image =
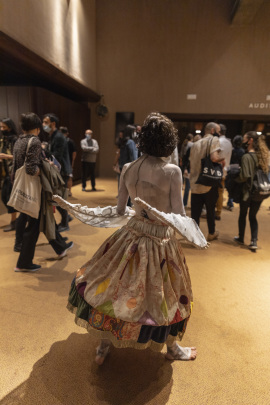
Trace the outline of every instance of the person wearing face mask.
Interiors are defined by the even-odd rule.
[[[219,139],[215,134],[220,132],[220,126],[212,121],[205,125],[205,133],[204,137],[192,145],[190,149],[190,175],[191,197],[191,217],[199,224],[204,203],[206,207],[208,234],[207,240],[212,241],[218,239],[219,233],[215,228],[215,207],[218,197],[218,186],[207,186],[196,183],[201,171],[201,160],[206,157],[209,148],[210,159],[214,162],[220,163],[224,165],[224,158],[220,154],[221,149]]]
[[[62,132],[58,130],[59,123],[59,119],[54,113],[48,113],[43,116],[43,130],[49,135],[49,139],[48,148],[46,152],[47,157],[49,158],[53,155],[58,162],[60,163],[61,167],[61,175],[67,187],[68,182],[69,178],[73,176],[72,173],[72,169],[69,156],[67,140],[66,139]],[[60,207],[57,207],[57,209],[61,215],[61,222],[57,226],[58,232],[69,231],[69,219],[67,211]]]
[[[99,146],[96,140],[92,138],[93,132],[88,128],[85,132],[85,138],[81,140],[82,158],[81,157],[82,165],[82,191],[86,191],[86,186],[87,180],[90,176],[91,185],[92,187],[92,191],[96,191],[95,184],[95,168],[97,155],[99,151]]]
[[[69,154],[69,157],[72,169],[73,170],[76,157],[77,153],[77,149],[75,144],[73,140],[69,137],[69,132],[67,127],[62,127],[64,126],[60,127],[60,131],[62,132],[65,137],[67,141]],[[72,196],[71,187],[72,189],[72,177],[70,177],[68,182],[69,196]]]
[[[34,176],[44,177],[43,159],[44,159],[40,141],[38,136],[41,128],[41,121],[36,114],[31,112],[26,114],[21,114],[21,126],[23,133],[18,139],[14,146],[13,167],[13,173],[15,178],[16,171],[25,164],[26,169],[26,173],[30,175],[30,179]],[[14,272],[34,272],[41,268],[41,266],[33,263],[35,248],[39,235],[44,215],[44,211],[49,211],[50,209],[44,201],[48,187],[41,194],[41,205],[38,219],[21,212],[19,216],[16,225],[16,237],[14,251],[20,253]],[[46,216],[46,223],[42,230],[48,239],[50,244],[57,255],[58,259],[61,259],[67,255],[67,251],[74,246],[72,241],[67,244],[55,228],[55,236],[49,239],[48,234],[53,235],[53,231],[56,226],[53,214],[51,223]],[[54,178],[56,186],[57,180],[55,176],[51,176]],[[28,151],[27,150],[29,141],[31,140]],[[41,180],[42,189],[44,182]]]
[[[218,199],[216,205],[215,219],[217,220],[221,220],[221,216],[223,204],[223,197],[225,185],[225,179],[227,174],[227,170],[230,164],[230,161],[232,153],[232,144],[230,139],[226,137],[226,133],[227,129],[225,125],[223,124],[219,124],[220,128],[220,133],[219,140],[221,148],[221,155],[225,160],[225,165],[223,168],[223,177],[220,183],[220,187],[218,187],[218,195],[219,193]]]
[[[262,169],[266,175],[269,171],[268,164],[268,158],[269,150],[262,136],[260,136],[254,131],[249,131],[244,136],[242,146],[246,153],[242,157],[239,177],[236,178],[235,181],[243,184],[241,193],[240,210],[238,221],[238,236],[234,237],[234,241],[242,245],[244,244],[244,238],[246,223],[246,216],[249,211],[249,218],[251,233],[251,241],[248,247],[252,252],[257,250],[258,229],[257,214],[260,208],[262,201],[253,201],[251,193],[252,193],[253,181],[257,168]]]
[[[233,139],[232,143],[233,147],[230,161],[230,165],[234,165],[235,167],[239,166],[240,167],[242,156],[243,156],[245,152],[243,148],[242,147],[242,139],[243,139],[241,135],[236,135]],[[230,174],[226,178],[226,187],[228,191],[228,199],[226,208],[227,210],[232,211],[234,207],[234,190],[236,190],[233,177],[231,175],[231,171],[230,169]],[[239,192],[239,186],[237,183],[237,196]]]
[[[3,184],[1,192],[1,198],[3,202],[7,208],[9,214],[11,214],[11,219],[10,224],[4,227],[4,232],[15,230],[16,216],[16,212],[14,208],[7,205],[8,200],[9,200],[12,187],[12,183],[10,178],[13,156],[13,148],[15,143],[17,139],[17,132],[16,127],[12,119],[8,118],[5,118],[0,121],[0,129],[3,136],[0,140],[0,161],[2,161],[2,172]]]
[[[13,157],[13,173],[15,178],[16,171],[24,165],[27,174],[31,176],[39,176],[42,162],[41,157],[41,143],[38,137],[41,126],[41,122],[38,116],[33,113],[22,114],[21,119],[21,127],[24,133],[19,137],[14,146]],[[17,231],[22,232],[22,243],[18,260],[17,265],[14,270],[17,272],[33,272],[38,270],[41,266],[33,263],[35,249],[39,234],[40,215],[38,219],[36,219],[24,213],[21,213],[18,219],[17,227]],[[27,150],[30,139],[31,141],[28,151]],[[22,231],[19,229],[22,225]]]

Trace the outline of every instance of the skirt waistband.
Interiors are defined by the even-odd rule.
[[[129,221],[124,227],[130,231],[138,236],[146,236],[150,237],[154,240],[167,240],[175,236],[175,231],[169,226],[157,220],[153,220],[136,215],[132,218]]]

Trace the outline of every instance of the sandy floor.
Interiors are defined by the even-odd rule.
[[[55,260],[54,252],[43,235],[39,238],[34,262],[42,265],[42,270],[33,274],[14,273],[13,269],[16,263],[18,253],[13,252],[14,232],[4,233],[1,228],[10,221],[7,213],[0,215],[0,250],[2,263],[0,275],[0,308],[1,312],[0,347],[0,404],[43,405],[111,404],[115,405],[138,404],[202,405],[207,404],[270,405],[270,244],[269,227],[270,213],[268,200],[263,205],[259,213],[259,250],[253,254],[245,247],[237,246],[232,240],[237,231],[238,205],[232,213],[223,209],[221,221],[217,222],[217,228],[220,232],[219,240],[213,242],[208,250],[202,251],[183,243],[184,248],[191,275],[195,300],[193,313],[182,345],[195,345],[199,353],[195,362],[169,362],[164,359],[164,354],[150,351],[121,350],[113,349],[105,365],[99,368],[93,363],[97,341],[73,323],[73,317],[65,308],[70,283],[77,268],[93,254],[103,240],[112,233],[114,229],[102,229],[92,228],[74,219],[71,224],[71,230],[65,233],[75,244],[68,256],[60,261]],[[97,193],[82,193],[79,185],[74,187],[71,202],[80,202],[92,206],[116,205],[117,180],[97,179]],[[206,235],[206,222],[202,219],[201,228]],[[246,231],[246,242],[249,242],[249,224]]]

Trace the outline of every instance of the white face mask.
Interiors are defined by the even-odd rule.
[[[50,133],[51,131],[51,129],[49,125],[43,125],[43,129],[46,133]]]
[[[87,134],[85,134],[86,139],[89,140],[91,139],[91,135]]]

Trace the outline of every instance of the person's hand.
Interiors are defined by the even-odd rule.
[[[58,166],[54,164],[55,163],[47,158],[44,160],[46,161],[52,166],[54,166],[59,172],[59,170]]]
[[[4,153],[0,153],[0,159],[5,159],[3,160],[8,159],[9,159],[9,155],[8,155]]]
[[[44,160],[47,161],[51,166],[54,165],[53,161],[52,161],[47,158]]]
[[[47,148],[48,144],[47,142],[42,142],[41,145],[42,149],[45,150]]]

